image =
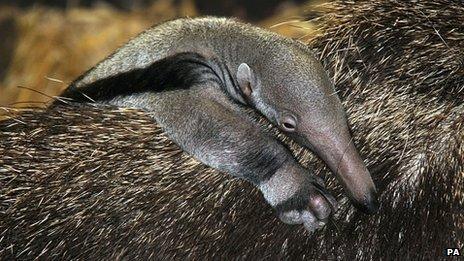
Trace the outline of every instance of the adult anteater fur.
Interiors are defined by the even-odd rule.
[[[249,184],[216,172],[200,164],[179,150],[145,114],[137,111],[91,107],[57,107],[51,111],[31,110],[0,124],[0,256],[4,259],[31,259],[38,256],[58,259],[119,258],[197,259],[248,258],[375,260],[380,259],[441,259],[446,247],[463,247],[464,223],[462,208],[464,201],[464,110],[461,93],[464,72],[457,61],[462,58],[458,50],[463,50],[464,12],[459,3],[423,2],[414,4],[392,1],[369,1],[355,4],[345,3],[330,4],[325,19],[325,33],[311,44],[327,57],[326,65],[336,82],[348,113],[356,143],[372,174],[379,190],[381,206],[378,214],[371,216],[359,215],[341,195],[341,188],[328,176],[323,164],[306,151],[293,146],[293,151],[302,162],[327,179],[328,187],[337,195],[341,205],[333,220],[322,230],[310,236],[303,228],[281,224],[258,192]],[[369,43],[372,48],[362,48]]]

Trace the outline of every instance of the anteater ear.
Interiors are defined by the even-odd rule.
[[[253,91],[253,88],[255,88],[255,77],[252,70],[251,69],[246,63],[241,63],[238,68],[237,73],[237,81],[242,95],[245,99],[249,99]]]

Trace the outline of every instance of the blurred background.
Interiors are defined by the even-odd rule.
[[[303,14],[322,1],[292,0],[225,0],[219,1],[209,0],[51,0],[0,0],[0,106],[19,107],[34,105],[43,106],[43,102],[49,100],[48,96],[57,95],[74,79],[108,55],[125,42],[152,25],[176,17],[205,15],[230,16],[267,28],[287,36],[304,40],[311,37],[314,31],[314,27]]]

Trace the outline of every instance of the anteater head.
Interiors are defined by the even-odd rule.
[[[330,168],[344,187],[353,204],[366,213],[374,213],[378,208],[376,189],[370,174],[353,143],[346,116],[340,100],[326,72],[321,64],[305,46],[295,45],[285,46],[282,51],[273,51],[268,56],[264,56],[260,61],[240,64],[236,70],[237,85],[243,101],[254,107],[283,131],[301,145],[315,152]]]

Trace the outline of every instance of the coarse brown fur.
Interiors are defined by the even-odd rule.
[[[0,127],[0,258],[30,258],[34,257],[128,259],[148,257],[160,259],[176,258],[211,259],[249,258],[374,260],[381,259],[440,259],[446,247],[463,247],[464,229],[464,110],[461,93],[464,74],[461,66],[438,61],[462,59],[461,53],[452,51],[462,47],[462,23],[447,23],[464,20],[462,6],[437,2],[414,5],[393,1],[369,1],[353,5],[349,2],[330,4],[326,16],[324,34],[311,43],[325,59],[327,69],[331,72],[348,113],[356,143],[378,187],[381,205],[377,215],[367,217],[353,209],[323,164],[310,153],[293,144],[292,149],[299,159],[326,179],[330,190],[335,192],[341,205],[333,220],[322,230],[310,235],[301,227],[281,224],[258,191],[249,184],[216,172],[202,165],[178,149],[146,115],[139,111],[92,107],[57,107],[50,111],[26,110],[14,120],[2,121]],[[423,13],[427,18],[417,25],[411,14],[421,18]],[[435,10],[445,10],[438,16],[433,16]],[[418,38],[422,45],[411,47]],[[390,45],[399,49],[390,52]],[[403,12],[395,14],[397,6]]]

